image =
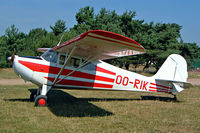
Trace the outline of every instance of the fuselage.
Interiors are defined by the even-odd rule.
[[[57,81],[53,86],[54,88],[79,89],[87,89],[110,90],[117,90],[136,91],[159,92],[171,93],[175,91],[171,85],[167,82],[158,82],[152,77],[148,77],[132,72],[119,68],[99,60],[100,61],[93,62],[76,71],[74,71],[82,61],[80,58],[73,57],[71,63],[65,67],[61,75]],[[23,78],[24,80],[29,81],[41,87],[43,85],[47,85],[52,86],[53,82],[57,76],[63,65],[63,63],[61,60],[61,54],[60,58],[55,61],[49,61],[42,57],[30,57],[22,56],[24,57],[15,56],[13,63],[13,67],[15,72]],[[69,76],[66,75],[72,72]]]

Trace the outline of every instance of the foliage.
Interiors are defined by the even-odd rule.
[[[57,36],[62,33],[67,29],[65,23],[66,22],[62,20],[58,20],[55,24],[55,26],[50,26],[50,27],[55,35],[56,36]]]
[[[45,29],[39,28],[33,29],[27,34],[20,32],[13,24],[11,27],[7,28],[4,35],[0,37],[0,67],[9,67],[9,63],[6,61],[7,57],[11,55],[14,50],[18,55],[23,55],[38,56],[41,54],[37,52],[37,48],[42,47],[53,47],[57,44],[63,34],[64,36],[62,42],[70,39],[80,34],[89,30],[104,30],[114,32],[126,36],[135,40],[145,47],[146,51],[146,54],[138,56],[130,56],[111,60],[107,60],[107,62],[117,65],[121,67],[124,66],[128,69],[130,64],[134,64],[135,69],[138,65],[143,64],[144,66],[144,70],[148,68],[152,65],[158,70],[164,61],[170,54],[175,53],[180,54],[185,57],[188,63],[189,68],[193,69],[191,65],[196,59],[200,58],[200,48],[194,43],[185,43],[181,37],[180,31],[183,27],[175,23],[155,23],[153,22],[147,23],[143,20],[135,19],[136,13],[135,11],[127,11],[121,14],[117,14],[115,10],[114,11],[110,11],[103,8],[96,15],[93,7],[86,6],[85,8],[81,8],[76,14],[75,16],[77,23],[71,28],[67,30],[65,21],[61,20],[57,20],[54,26],[50,26],[52,31],[48,33]]]

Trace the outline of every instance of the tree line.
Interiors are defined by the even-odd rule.
[[[153,66],[158,70],[164,61],[170,54],[174,53],[182,55],[187,61],[190,69],[192,69],[192,63],[194,63],[196,59],[200,58],[200,47],[195,43],[185,43],[180,33],[182,26],[175,23],[154,23],[153,21],[149,23],[145,22],[145,20],[140,20],[135,18],[137,12],[131,11],[127,11],[122,14],[117,14],[115,10],[113,11],[107,10],[103,7],[96,15],[94,12],[94,8],[89,6],[82,8],[76,13],[75,17],[77,23],[71,28],[67,28],[65,20],[57,20],[54,25],[50,26],[51,30],[49,33],[46,29],[40,28],[36,28],[31,30],[26,34],[20,31],[14,24],[6,29],[5,34],[0,37],[0,68],[10,67],[7,57],[11,56],[14,50],[16,55],[35,56],[39,56],[42,54],[37,51],[37,48],[43,48],[41,47],[49,48],[53,47],[57,44],[63,34],[62,42],[69,40],[76,36],[89,30],[104,30],[114,32],[128,37],[140,43],[146,50],[146,54],[133,56],[124,57],[110,60],[106,60],[108,62],[121,67],[124,66],[128,69],[130,64],[134,64],[135,67],[142,64],[144,66],[144,70],[152,66]]]

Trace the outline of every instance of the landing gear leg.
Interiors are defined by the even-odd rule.
[[[53,86],[43,85],[41,90],[40,90],[38,94],[35,98],[35,106],[44,107],[48,105],[47,102],[47,96],[46,95],[48,92],[52,87]]]

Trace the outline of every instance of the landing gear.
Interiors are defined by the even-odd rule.
[[[33,101],[35,101],[35,106],[42,107],[44,107],[48,105],[47,102],[47,96],[46,95],[48,91],[52,88],[52,86],[44,85],[43,85],[41,89],[39,89],[36,91],[34,91],[30,89],[29,91],[31,92],[30,96],[30,100]]]
[[[48,106],[47,105],[47,96],[43,95],[38,95],[35,99],[35,106],[42,107]]]

